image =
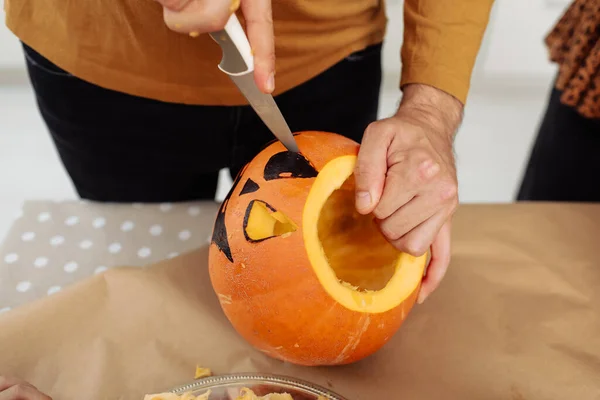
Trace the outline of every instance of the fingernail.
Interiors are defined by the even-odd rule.
[[[267,78],[266,88],[269,93],[272,93],[274,90],[275,86],[274,77],[274,73],[271,73],[269,76],[268,80]]]
[[[371,204],[371,196],[369,192],[367,191],[361,191],[356,194],[356,206],[359,210],[363,210],[369,208]]]
[[[419,305],[423,304],[426,299],[426,296],[420,294],[418,297],[417,302]]]
[[[195,38],[199,36],[200,34],[200,33],[196,31],[193,31],[189,33],[189,36],[193,38]]]

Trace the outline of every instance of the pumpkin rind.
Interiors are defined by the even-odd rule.
[[[275,142],[266,147],[242,170],[218,213],[209,254],[209,268],[212,285],[219,298],[223,311],[237,332],[254,347],[275,358],[301,365],[336,365],[354,362],[372,354],[381,348],[401,326],[415,302],[420,286],[420,279],[402,302],[383,312],[361,312],[343,305],[331,295],[334,291],[324,288],[311,263],[304,238],[305,204],[318,173],[331,161],[341,157],[357,155],[359,147],[357,143],[340,135],[321,132],[303,132],[295,135],[301,154],[289,153],[280,142]],[[254,200],[266,203],[272,211],[281,213],[297,227],[293,232],[260,240],[248,240],[244,225],[249,208]],[[421,273],[425,265],[425,256],[410,260]],[[248,191],[248,182],[253,182],[252,190]]]

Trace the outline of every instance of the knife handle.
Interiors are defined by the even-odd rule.
[[[223,52],[223,57],[219,66],[220,70],[229,75],[239,75],[246,74],[254,70],[254,60],[250,44],[244,30],[234,12],[230,17],[223,30],[209,34],[221,48]]]

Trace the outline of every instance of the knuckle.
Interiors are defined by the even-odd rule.
[[[365,136],[369,137],[384,138],[388,138],[395,133],[395,127],[391,124],[384,120],[378,120],[370,123],[367,127],[365,131]]]
[[[260,19],[257,21],[263,24],[272,25],[273,23],[273,19],[272,12],[262,12],[258,15],[260,15]]]
[[[388,217],[388,213],[384,206],[380,204],[374,209],[372,213],[375,217],[375,218],[379,220],[383,220]],[[385,221],[380,224],[380,229],[384,225]],[[382,234],[387,237],[384,232],[382,229]]]
[[[255,53],[255,63],[261,66],[269,68],[274,68],[276,60],[276,57],[273,48],[267,48],[265,49],[256,47],[256,49],[252,48]]]
[[[401,236],[398,232],[400,231],[394,227],[390,222],[384,221],[380,224],[380,229],[383,236],[387,239],[391,241],[394,241],[400,238]]]
[[[439,186],[439,191],[441,200],[444,201],[452,200],[456,200],[458,192],[458,186],[456,182],[450,180],[446,180],[441,182]]]
[[[371,122],[364,131],[363,140],[369,140],[371,136],[373,136],[376,131],[377,131],[380,124],[379,120],[374,122]]]
[[[422,244],[422,242],[417,239],[411,238],[407,238],[402,245],[403,251],[415,257],[419,257],[425,254],[427,247]]]
[[[417,133],[416,138],[415,140],[417,144],[421,146],[426,147],[431,143],[426,134],[422,134],[424,133],[420,130],[419,130],[415,133]]]
[[[384,140],[392,142],[402,135],[396,135],[396,127],[385,123],[378,133]]]

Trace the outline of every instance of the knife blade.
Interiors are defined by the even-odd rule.
[[[224,29],[210,34],[213,40],[221,47],[223,55],[218,67],[223,73],[227,74],[247,100],[250,105],[260,118],[279,141],[290,151],[299,152],[296,141],[288,125],[272,95],[263,93],[257,86],[254,79],[254,63],[251,48],[245,33],[235,14],[232,14]]]

